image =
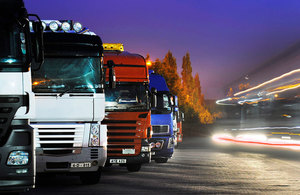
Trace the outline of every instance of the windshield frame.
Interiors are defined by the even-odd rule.
[[[38,86],[39,82],[43,82],[43,80],[37,80],[34,78],[38,78],[36,75],[40,70],[32,72],[32,81],[33,91],[36,93],[58,94],[61,96],[66,93],[103,93],[104,88],[103,79],[102,61],[101,57],[97,56],[45,56],[45,61],[42,68],[43,69],[47,66],[52,66],[50,65],[54,63],[52,61],[49,65],[49,62],[46,60],[53,59],[66,59],[64,60],[70,59],[74,60],[78,59],[82,59],[82,60],[90,58],[90,60],[95,60],[93,64],[93,68],[97,68],[99,72],[98,79],[100,79],[96,82],[92,83],[95,87],[88,87],[91,85],[87,84],[86,84],[85,88],[84,85],[79,86],[67,84],[67,79],[58,77],[57,79],[63,81],[63,87],[59,88],[59,85],[53,84],[53,88],[48,87],[51,85],[44,85],[45,87],[36,88],[33,86]],[[82,76],[84,74],[78,74],[78,76]],[[66,68],[71,68],[71,64],[69,64],[70,66]],[[54,80],[56,80],[54,78],[53,80],[49,80],[49,82]],[[92,90],[93,91],[88,91],[88,90]],[[56,71],[59,69],[58,67]],[[93,75],[96,76],[96,74]],[[51,90],[46,90],[49,89]]]

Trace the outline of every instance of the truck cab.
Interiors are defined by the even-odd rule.
[[[42,57],[38,60],[32,56],[37,57],[38,52],[42,53],[41,47],[38,47],[37,44],[42,44],[41,23],[37,22],[33,24],[35,30],[40,29],[39,33],[34,31],[35,39],[30,39],[30,27],[28,18],[29,16],[25,8],[22,0],[0,0],[0,56],[0,192],[18,192],[27,190],[34,187],[35,177],[35,165],[33,132],[33,128],[29,124],[29,120],[35,113],[35,107],[31,84],[31,63],[36,59],[36,62],[42,64]],[[33,51],[33,47],[41,49]]]
[[[107,130],[106,125],[100,124],[104,117],[105,108],[104,85],[103,81],[102,60],[103,51],[102,42],[99,36],[84,27],[80,23],[69,20],[43,20],[44,33],[45,59],[43,66],[32,74],[32,83],[36,104],[36,115],[31,121],[31,125],[34,127],[36,140],[37,169],[37,173],[47,173],[79,175],[83,184],[95,184],[100,180],[101,170],[105,163],[107,154]]]
[[[152,159],[159,163],[167,163],[168,159],[172,157],[174,150],[175,139],[174,132],[173,114],[174,104],[173,97],[168,88],[164,78],[160,75],[155,73],[151,70],[149,72],[150,83],[149,84],[151,90],[156,89],[157,93],[157,107],[151,109],[151,123],[153,131],[152,138],[150,139]]]
[[[107,165],[117,164],[127,167],[128,171],[139,171],[143,163],[149,163],[151,158],[150,153],[150,146],[148,141],[151,136],[150,111],[150,98],[148,70],[145,60],[141,55],[125,52],[123,48],[123,44],[104,44],[104,61],[106,73],[106,80],[108,83],[109,77],[109,72],[113,69],[116,80],[116,84],[115,88],[110,88],[106,89],[106,107],[105,105],[106,114],[104,122],[107,126],[108,130],[108,154]]]
[[[178,101],[178,97],[175,95],[173,95],[174,104],[173,109],[173,125],[175,140],[174,139],[175,145],[176,148],[180,142],[181,143],[182,142],[183,134],[182,127],[182,123],[184,120],[184,113],[183,113],[179,110]]]

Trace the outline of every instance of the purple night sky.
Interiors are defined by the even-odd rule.
[[[79,22],[88,27],[102,38],[103,42],[122,42],[127,51],[140,54],[145,56],[148,52],[152,60],[158,58],[162,59],[170,48],[177,60],[177,64],[180,72],[183,57],[187,51],[190,52],[194,74],[199,73],[203,91],[206,98],[215,98],[222,97],[224,86],[234,80],[258,66],[263,62],[293,44],[300,40],[300,0],[294,0],[167,0],[111,0],[107,1],[95,0],[24,0],[29,13],[36,13],[43,19],[72,19]]]

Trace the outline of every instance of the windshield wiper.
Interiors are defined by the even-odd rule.
[[[72,87],[71,87],[67,89],[58,95],[60,97],[61,97],[66,93],[72,90],[76,89],[76,86]]]

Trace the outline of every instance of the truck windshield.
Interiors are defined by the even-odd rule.
[[[26,61],[26,45],[25,36],[23,32],[15,25],[4,25],[0,22],[1,27],[0,30],[0,72],[17,72],[21,71],[25,69],[24,66],[25,66],[24,62]],[[0,21],[4,20],[0,17]]]
[[[101,80],[100,61],[100,57],[58,57],[53,58],[51,57],[46,57],[43,65],[40,70],[33,72],[32,77],[33,87],[33,91],[37,93],[39,92],[44,93],[62,93],[69,92],[80,93],[91,92],[95,93],[101,88]]]
[[[170,98],[168,94],[160,92],[158,92],[157,95],[157,106],[156,108],[152,108],[151,112],[153,113],[151,114],[167,114],[171,113],[172,109],[171,108],[171,103],[172,103]]]
[[[126,112],[139,111],[143,111],[147,110],[148,106],[148,90],[147,92],[146,87],[144,84],[140,83],[141,84],[125,84],[117,85],[116,88],[112,89],[110,88],[106,89],[105,93],[106,105],[106,111],[121,111]]]

